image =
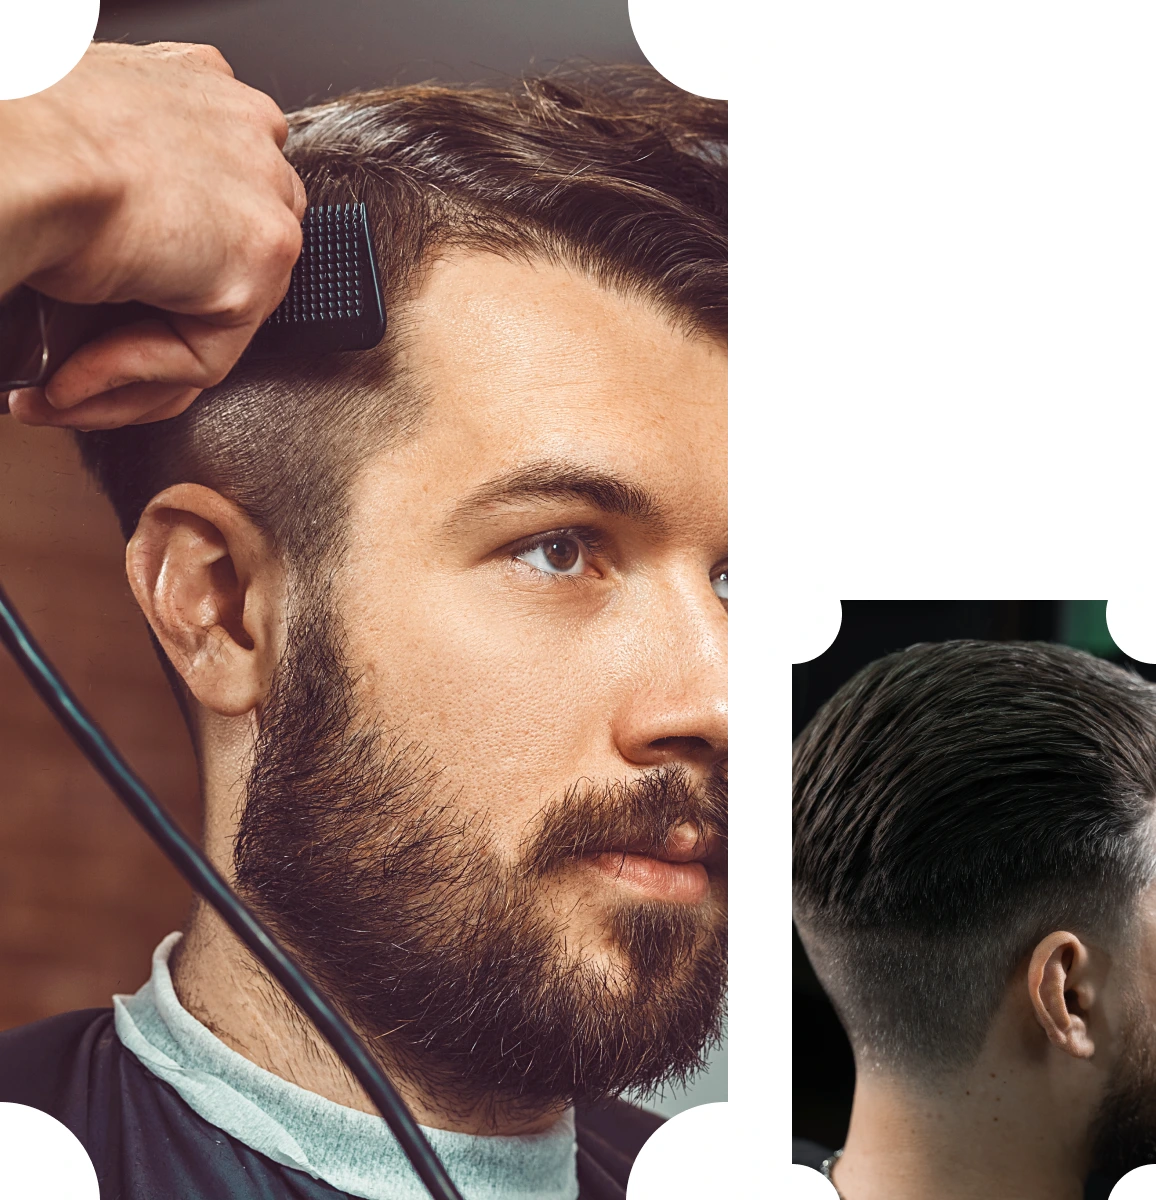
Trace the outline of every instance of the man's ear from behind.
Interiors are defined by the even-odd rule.
[[[1043,938],[1032,952],[1027,971],[1027,988],[1034,1016],[1051,1044],[1076,1059],[1090,1059],[1096,1050],[1089,1011],[1100,1001],[1101,988],[1092,954],[1076,934],[1057,930]]]

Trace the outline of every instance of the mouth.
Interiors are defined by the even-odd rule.
[[[630,845],[589,856],[585,860],[594,870],[617,886],[622,887],[642,898],[675,903],[699,904],[710,895],[711,877],[725,872],[726,855],[720,838],[712,834],[700,835],[693,826],[681,825],[673,832],[661,850],[656,851],[650,846]]]

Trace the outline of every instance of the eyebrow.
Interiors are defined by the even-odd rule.
[[[483,515],[486,509],[535,501],[577,500],[607,513],[650,526],[657,532],[665,526],[665,516],[660,504],[645,488],[610,474],[571,462],[554,460],[541,460],[502,474],[476,488],[454,508],[446,523],[448,527],[459,526]]]

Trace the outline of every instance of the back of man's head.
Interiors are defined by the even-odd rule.
[[[1042,936],[1061,928],[1114,947],[1125,934],[1139,894],[1156,873],[1150,831],[1156,787],[1156,688],[1119,667],[1055,644],[956,642],[915,646],[870,664],[828,701],[796,742],[794,753],[794,890],[796,919],[814,965],[839,1012],[861,1062],[916,1075],[973,1063],[1016,967]]]
[[[560,264],[651,305],[693,336],[726,337],[726,105],[691,96],[641,68],[609,68],[528,80],[508,89],[407,87],[358,93],[291,116],[286,155],[301,175],[311,205],[365,201],[373,230],[388,318],[387,338],[376,351],[243,365],[177,419],[79,436],[84,458],[116,508],[124,533],[130,536],[148,499],[175,482],[201,482],[240,504],[296,572],[315,572],[342,549],[340,514],[349,481],[366,456],[412,430],[428,397],[405,369],[406,307],[435,255],[457,249],[489,251],[508,258]]]

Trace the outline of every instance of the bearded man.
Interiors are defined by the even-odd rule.
[[[196,400],[157,401],[156,421],[120,427],[112,406],[92,413],[80,447],[128,537],[127,574],[185,710],[201,767],[206,851],[372,1045],[465,1197],[623,1198],[632,1157],[658,1121],[614,1097],[693,1073],[719,1032],[725,974],[726,534],[725,409],[725,112],[645,72],[529,80],[507,91],[418,87],[362,93],[290,116],[286,153],[314,205],[365,202],[379,260],[389,328],[376,351],[243,364]],[[86,1144],[108,1198],[421,1197],[422,1188],[355,1079],[208,906],[197,902],[185,928],[156,949],[150,982],[109,1009],[68,1014],[0,1036],[0,1094],[59,1116]],[[56,419],[43,394],[13,397],[20,419]]]

